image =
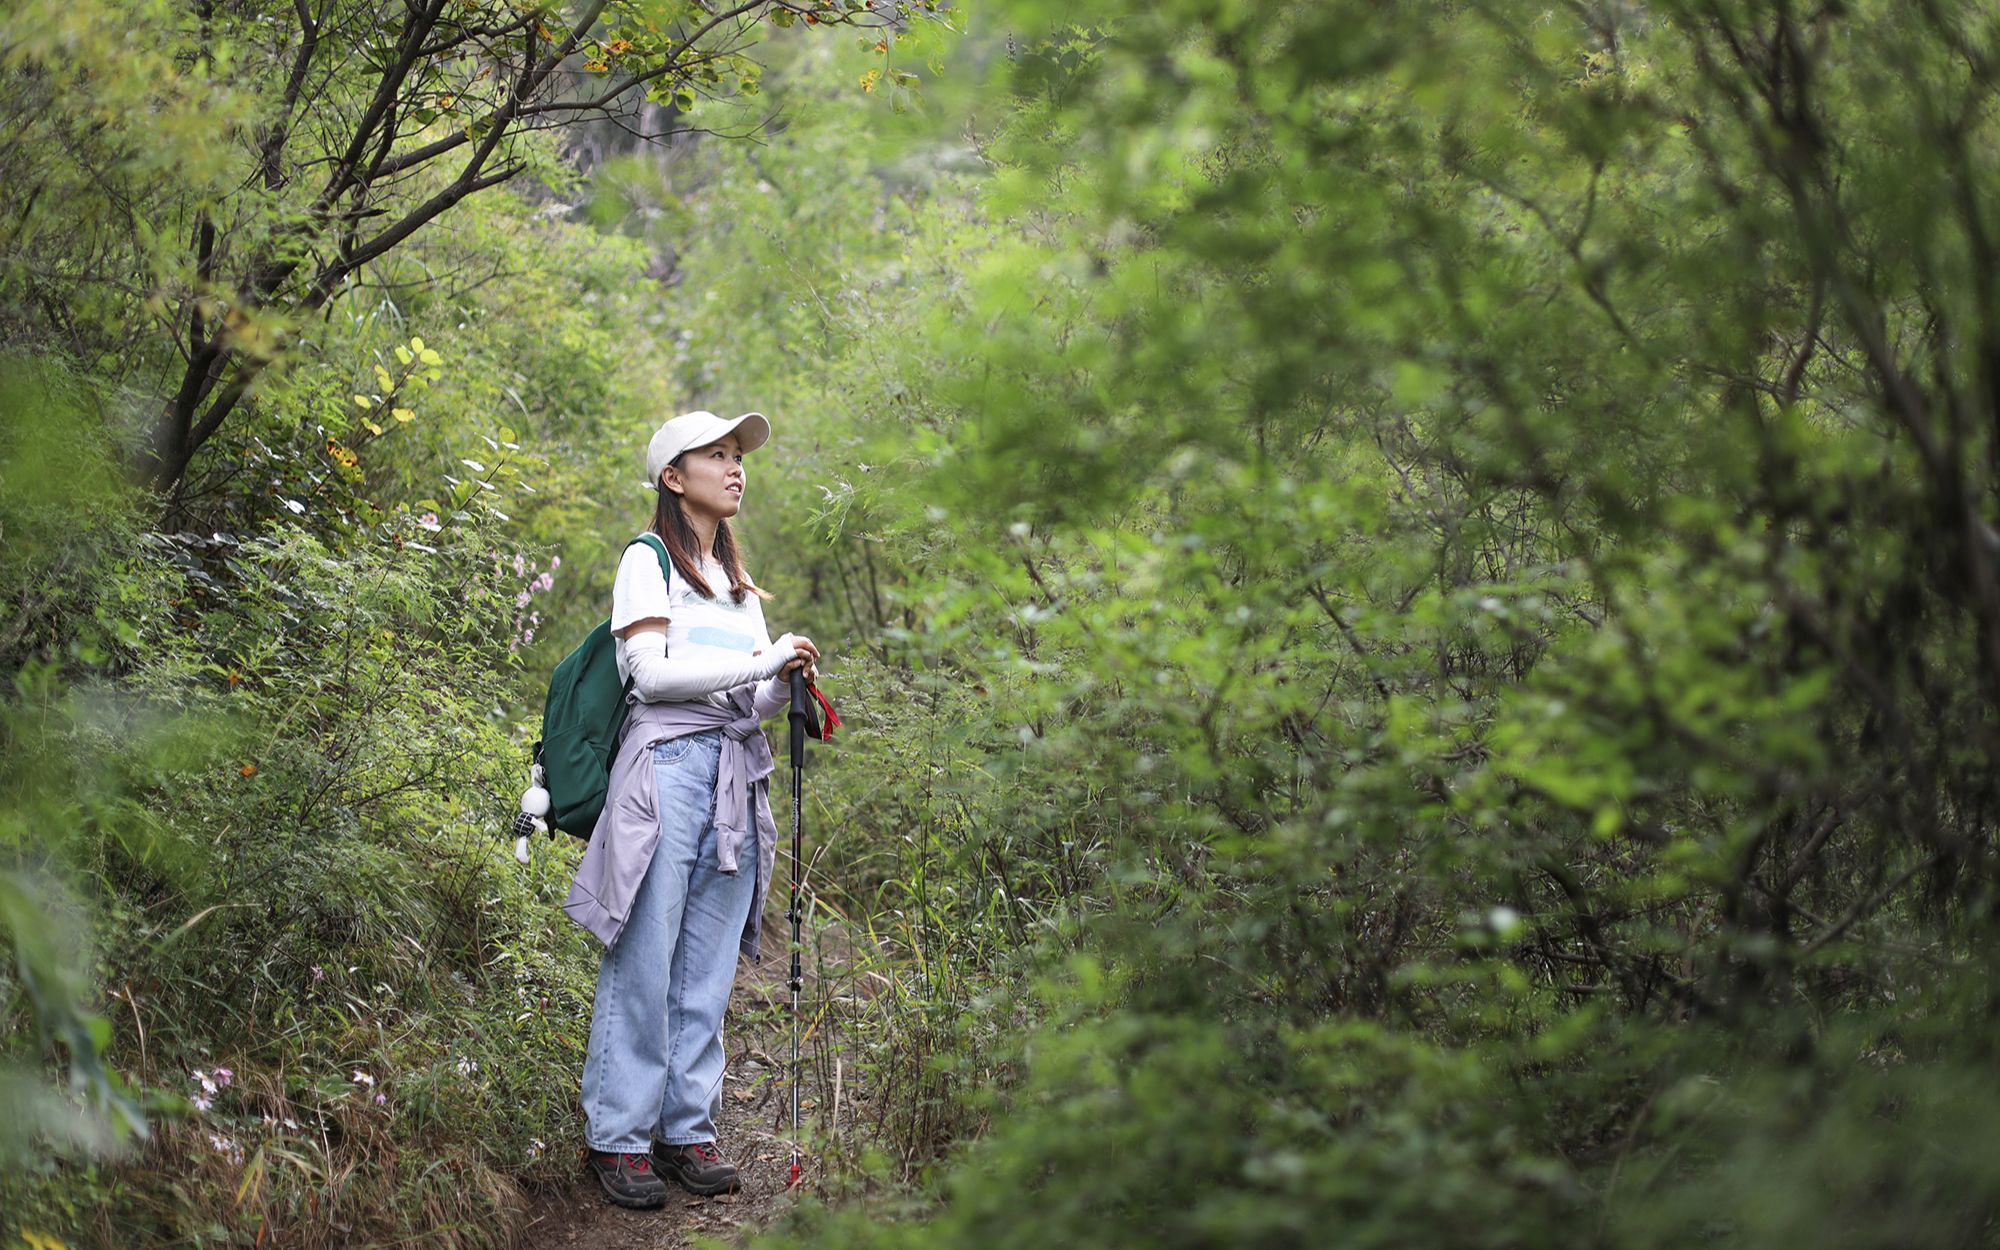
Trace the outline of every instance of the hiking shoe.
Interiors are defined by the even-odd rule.
[[[677,1180],[692,1193],[703,1196],[732,1192],[739,1188],[738,1168],[723,1158],[713,1141],[682,1145],[654,1144],[653,1157],[660,1172]]]
[[[663,1206],[669,1192],[667,1186],[654,1169],[649,1154],[610,1153],[591,1150],[588,1162],[612,1202],[623,1207],[638,1209],[651,1209]]]

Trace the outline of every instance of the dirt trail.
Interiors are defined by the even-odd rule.
[[[743,1188],[736,1194],[701,1199],[672,1184],[665,1208],[637,1212],[612,1205],[579,1161],[576,1177],[566,1188],[540,1196],[533,1204],[521,1244],[531,1250],[681,1250],[699,1236],[738,1240],[743,1233],[769,1222],[792,1199],[787,1192],[790,1157],[783,1136],[789,1109],[784,1082],[788,1040],[784,956],[780,954],[757,967],[740,963],[724,1032],[729,1058],[725,1076],[720,1145],[741,1169]]]

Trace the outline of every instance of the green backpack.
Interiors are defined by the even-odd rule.
[[[607,795],[610,758],[628,714],[631,683],[618,681],[615,643],[607,617],[554,669],[546,701],[541,739],[534,747],[535,762],[542,767],[550,805],[546,818],[549,825],[581,838],[590,838]],[[660,562],[663,576],[671,584],[670,558],[660,538],[649,532],[633,540],[652,546]]]

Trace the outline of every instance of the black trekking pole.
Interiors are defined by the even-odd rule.
[[[800,1001],[802,986],[802,786],[809,715],[806,677],[802,665],[790,673],[789,741],[792,766],[792,884],[790,908],[791,936],[789,975],[791,1030],[790,1080],[791,1156],[789,1188],[798,1186],[801,1174],[800,1129]]]

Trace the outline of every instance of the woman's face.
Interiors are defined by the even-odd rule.
[[[664,471],[662,481],[666,488],[680,495],[685,508],[713,519],[727,519],[735,516],[740,509],[745,483],[744,459],[737,436],[732,432],[717,442],[687,451]]]

